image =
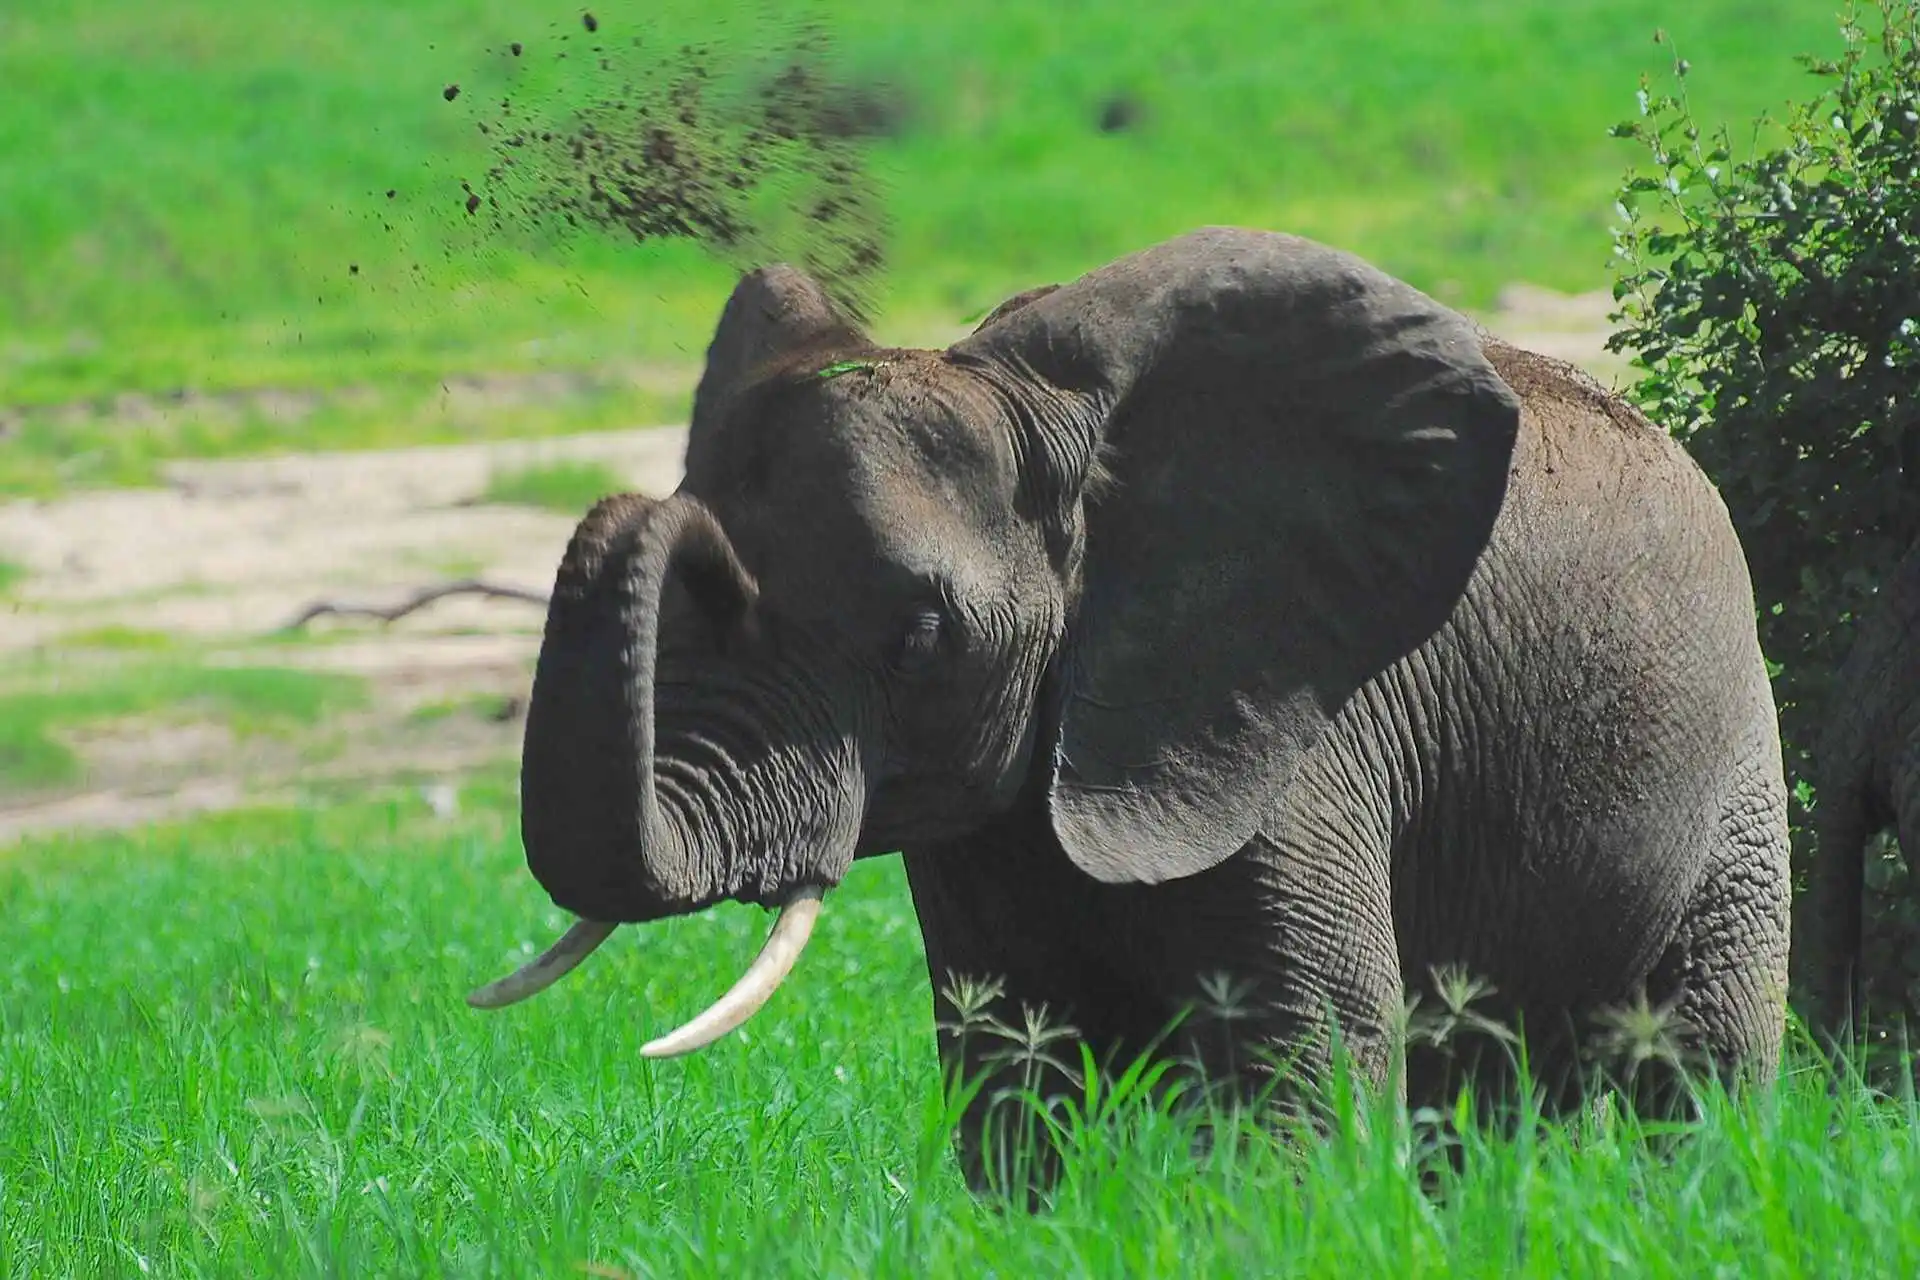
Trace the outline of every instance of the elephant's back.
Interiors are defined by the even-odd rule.
[[[1576,366],[1486,338],[1483,345],[1491,365],[1522,401],[1522,422],[1516,440],[1506,503],[1489,544],[1490,557],[1513,564],[1531,563],[1543,571],[1592,573],[1598,603],[1611,602],[1609,592],[1634,581],[1667,578],[1705,593],[1693,603],[1722,605],[1742,616],[1751,616],[1752,591],[1745,558],[1724,503],[1702,470],[1679,444],[1632,406]]]
[[[1522,427],[1515,449],[1513,481],[1521,491],[1589,486],[1610,495],[1650,497],[1665,492],[1716,508],[1729,534],[1733,528],[1712,485],[1686,450],[1625,399],[1609,391],[1590,374],[1571,363],[1520,348],[1483,333],[1482,350],[1497,373],[1523,404]]]
[[[1484,354],[1501,378],[1535,414],[1547,411],[1577,415],[1589,415],[1630,436],[1648,435],[1666,439],[1665,435],[1628,402],[1609,392],[1598,380],[1575,364],[1510,344],[1483,331],[1480,338]]]

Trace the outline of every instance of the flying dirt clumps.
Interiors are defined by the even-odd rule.
[[[788,261],[813,274],[851,315],[864,321],[885,259],[888,228],[882,193],[865,154],[871,137],[897,124],[900,114],[874,105],[898,102],[875,87],[835,76],[823,33],[806,27],[772,50],[761,27],[756,51],[730,53],[708,43],[657,50],[641,37],[616,46],[607,25],[584,14],[581,26],[598,42],[585,49],[566,35],[512,45],[515,71],[546,55],[563,87],[534,102],[530,92],[500,97],[474,122],[493,153],[483,182],[462,183],[461,201],[474,213],[522,229],[617,232],[639,242],[690,240],[739,268]]]

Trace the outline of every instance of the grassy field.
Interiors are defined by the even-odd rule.
[[[545,464],[498,471],[492,475],[482,497],[482,501],[532,506],[571,515],[583,513],[602,497],[626,491],[630,486],[604,464],[588,460],[563,460]]]
[[[465,1008],[461,995],[543,943],[561,921],[523,872],[507,784],[483,779],[467,787],[459,817],[439,819],[410,794],[286,812],[238,813],[137,837],[38,840],[0,859],[0,1275],[49,1275],[1042,1275],[1911,1276],[1920,1266],[1920,1141],[1912,1104],[1826,1091],[1821,1072],[1800,1068],[1772,1095],[1717,1106],[1670,1157],[1651,1153],[1621,1126],[1556,1129],[1506,1143],[1471,1139],[1463,1169],[1429,1199],[1416,1186],[1429,1132],[1383,1110],[1310,1147],[1258,1144],[1196,1160],[1181,1121],[1134,1109],[1127,1143],[1092,1128],[1051,1214],[997,1214],[967,1197],[946,1151],[922,954],[896,861],[864,863],[832,898],[815,942],[786,988],[744,1031],[694,1059],[648,1063],[637,1047],[719,989],[757,944],[766,916],[740,907],[632,933],[535,1003],[488,1015]]]
[[[62,641],[63,660],[7,669],[0,678],[0,799],[10,792],[48,788],[79,780],[83,766],[60,732],[100,723],[145,718],[148,724],[210,720],[243,735],[284,726],[312,726],[329,712],[357,705],[364,691],[352,677],[276,667],[208,665],[190,655],[173,659],[140,655],[142,647],[168,648],[167,636],[116,629],[67,637]],[[74,660],[88,649],[98,650],[94,661]]]
[[[378,5],[368,0],[296,0],[268,11],[195,0],[27,0],[0,10],[0,82],[27,89],[0,95],[0,414],[13,413],[0,489],[143,480],[162,456],[563,429],[677,416],[731,272],[694,246],[490,236],[463,211],[460,184],[488,163],[471,109],[507,92],[597,92],[576,6],[525,0]],[[1741,121],[1801,90],[1794,52],[1838,48],[1832,5],[1771,0],[1388,3],[1346,9],[1306,0],[1183,8],[1079,5],[1069,14],[1000,0],[882,9],[831,0],[812,7],[830,26],[845,79],[898,87],[897,131],[874,149],[895,230],[880,314],[883,337],[927,338],[1040,279],[1059,278],[1204,222],[1244,222],[1298,231],[1357,250],[1450,302],[1478,307],[1512,279],[1572,290],[1606,284],[1613,191],[1633,154],[1605,130],[1633,112],[1637,77],[1671,58],[1651,37],[1664,25],[1696,67],[1689,83],[1704,117]],[[654,50],[699,37],[736,52],[789,25],[790,9],[672,3],[597,7],[602,43]],[[448,406],[447,380],[478,371],[500,379],[566,370],[575,385],[468,413]],[[1133,107],[1125,129],[1102,132],[1100,116],[1118,98]],[[321,405],[286,404],[318,389]]]

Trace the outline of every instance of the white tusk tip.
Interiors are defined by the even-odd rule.
[[[815,885],[799,889],[784,905],[758,956],[731,989],[695,1018],[666,1035],[650,1041],[641,1048],[641,1056],[654,1059],[686,1055],[703,1048],[739,1027],[762,1007],[786,977],[806,945],[820,910],[824,890]]]

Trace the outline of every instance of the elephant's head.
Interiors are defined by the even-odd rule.
[[[1214,227],[1129,256],[1066,286],[1023,293],[946,351],[880,349],[839,316],[815,282],[785,266],[747,274],[725,307],[694,402],[684,481],[672,497],[605,499],[580,523],[559,569],[528,713],[523,766],[523,834],[531,870],[556,903],[583,918],[547,955],[471,998],[486,1006],[523,998],[565,973],[614,928],[736,899],[784,908],[763,956],[720,1005],[648,1052],[696,1048],[751,1015],[792,964],[823,894],[857,858],[962,834],[1037,788],[1065,854],[1098,881],[1155,882],[1204,870],[1240,850],[1300,757],[1358,685],[1432,634],[1456,602],[1501,505],[1520,411],[1465,320],[1351,257],[1290,236]]]

